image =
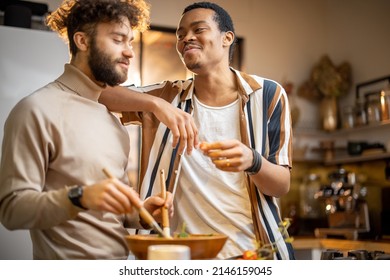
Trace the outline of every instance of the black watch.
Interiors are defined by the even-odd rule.
[[[83,209],[87,210],[88,209],[83,206],[82,205],[80,200],[83,194],[83,187],[81,186],[76,186],[78,187],[71,188],[68,192],[68,197],[72,203],[74,205]]]

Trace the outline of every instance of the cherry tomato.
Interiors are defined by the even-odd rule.
[[[257,258],[258,257],[256,252],[251,250],[248,250],[244,251],[243,255],[243,259],[248,260],[256,260]]]

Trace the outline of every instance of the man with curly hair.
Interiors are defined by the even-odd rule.
[[[133,30],[144,30],[149,24],[149,6],[142,0],[77,0],[63,2],[61,6],[48,17],[48,25],[63,37],[67,36],[71,55],[70,63],[65,65],[64,73],[54,81],[21,100],[12,110],[5,124],[0,174],[0,221],[8,230],[28,229],[32,238],[34,259],[126,259],[129,253],[126,243],[127,227],[140,227],[139,218],[131,202],[139,200],[137,193],[125,183],[130,145],[127,131],[113,114],[97,101],[102,91],[108,85],[118,85],[126,80],[130,61],[134,54],[132,48]],[[160,221],[160,209],[165,203],[172,215],[172,200],[165,201],[157,195],[144,201],[144,207]],[[106,179],[103,168],[109,169],[115,178]]]

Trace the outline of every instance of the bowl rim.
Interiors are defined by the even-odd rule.
[[[142,252],[140,249],[139,243],[146,242],[144,243],[151,242],[146,247],[159,244],[184,245],[188,246],[192,249],[192,246],[199,247],[200,242],[213,243],[218,244],[217,247],[219,247],[216,254],[212,253],[207,249],[208,253],[201,255],[198,250],[192,251],[191,249],[191,259],[212,259],[216,257],[221,250],[225,246],[228,236],[221,234],[216,233],[214,234],[192,234],[188,237],[176,237],[171,239],[163,237],[157,234],[130,234],[125,236],[126,241],[128,249],[139,259],[147,259],[145,248]]]
[[[125,236],[126,239],[133,240],[146,240],[150,241],[154,240],[163,241],[167,241],[188,240],[200,240],[221,239],[225,239],[229,238],[226,235],[222,234],[216,234],[212,233],[214,234],[191,234],[190,233],[188,237],[174,237],[171,239],[165,238],[157,234],[130,234]]]

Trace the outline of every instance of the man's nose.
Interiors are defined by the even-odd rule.
[[[123,55],[129,58],[133,58],[135,55],[134,51],[132,47],[133,46],[127,46],[123,51]]]
[[[183,40],[185,42],[194,41],[195,39],[195,34],[192,32],[188,32],[185,36]]]

